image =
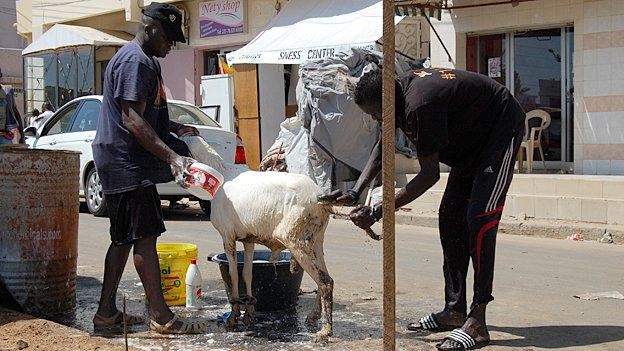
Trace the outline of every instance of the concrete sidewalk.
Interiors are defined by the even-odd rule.
[[[565,239],[574,234],[580,234],[584,240],[595,241],[600,241],[607,236],[612,238],[613,244],[624,244],[624,225],[614,225],[571,221],[538,219],[532,218],[515,219],[508,217],[501,220],[499,227],[499,233],[557,239]],[[399,209],[395,215],[395,223],[401,225],[408,225],[421,227],[434,228],[438,228],[438,218],[437,213],[432,212],[420,213],[414,213],[411,208]],[[338,219],[348,220],[348,216],[346,214],[352,209],[347,207],[341,207],[339,213],[333,216]]]
[[[514,174],[514,178],[507,195],[502,219],[499,231],[510,234],[563,239],[575,234],[580,234],[587,240],[599,241],[607,233],[611,234],[614,243],[624,244],[624,176],[606,176],[551,174]],[[419,198],[398,211],[396,215],[396,223],[401,224],[428,227],[438,227],[437,213],[448,179],[448,173],[442,173],[440,181]],[[402,178],[397,178],[397,186],[403,186],[416,175],[406,175]],[[345,207],[341,212],[349,212]]]
[[[500,233],[548,238],[564,239],[574,234],[581,234],[584,240],[601,241],[607,232],[610,234],[614,244],[624,244],[624,225],[614,225],[571,221],[538,219],[533,218],[515,219],[510,219],[509,217],[500,221],[499,228]],[[396,215],[396,223],[400,224],[434,228],[438,228],[438,215],[412,214],[408,211],[400,211]]]

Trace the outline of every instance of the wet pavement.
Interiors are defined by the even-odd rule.
[[[332,220],[326,233],[325,250],[328,268],[335,282],[334,299],[334,336],[327,345],[318,345],[309,341],[319,326],[310,329],[305,323],[305,318],[315,303],[315,286],[309,277],[304,277],[296,310],[286,313],[258,314],[254,327],[227,332],[217,319],[230,309],[217,263],[207,262],[208,254],[222,252],[221,237],[199,212],[192,210],[165,213],[167,231],[160,242],[192,242],[199,246],[198,263],[204,279],[203,311],[191,312],[175,307],[175,313],[196,317],[201,316],[210,321],[210,330],[207,334],[192,336],[162,336],[149,332],[146,325],[133,329],[128,339],[131,345],[142,350],[256,350],[260,351],[295,350],[380,350],[382,333],[381,310],[381,244],[368,239],[365,234],[345,221]],[[571,297],[577,293],[619,290],[624,293],[624,276],[620,273],[624,262],[624,246],[500,235],[497,250],[497,265],[494,295],[496,299],[487,309],[493,345],[482,350],[585,350],[624,351],[624,315],[612,312],[624,310],[624,300],[583,301]],[[434,350],[436,343],[444,337],[445,333],[429,334],[412,333],[405,330],[405,325],[442,306],[441,252],[436,231],[431,229],[397,225],[397,350]],[[108,242],[108,218],[96,218],[84,213],[80,215],[78,301],[75,319],[69,324],[92,333],[91,320],[96,310],[101,286],[102,266]],[[128,308],[130,313],[146,315],[143,291],[132,263],[128,262],[119,291],[128,297]],[[115,337],[114,341],[122,343],[123,338]]]
[[[381,328],[382,322],[378,316],[380,303],[376,297],[368,296],[356,299],[354,303],[335,302],[333,315],[336,334],[329,345],[314,344],[310,341],[321,325],[310,326],[305,323],[305,318],[316,302],[316,291],[301,291],[296,309],[286,311],[257,313],[254,325],[247,328],[240,321],[236,331],[226,331],[222,323],[221,316],[230,310],[223,284],[220,280],[203,281],[205,287],[220,287],[204,292],[202,300],[203,308],[199,311],[188,311],[183,307],[173,307],[174,312],[184,316],[204,318],[209,321],[209,329],[206,334],[187,336],[164,336],[149,332],[147,325],[132,326],[129,335],[129,344],[143,350],[165,351],[172,350],[256,350],[261,351],[317,349],[319,347],[334,349],[342,343],[354,343],[381,338],[382,332]],[[62,321],[62,323],[93,334],[92,318],[95,313],[102,283],[95,277],[79,276],[77,282],[78,296],[76,314],[74,318]],[[127,309],[129,313],[143,316],[147,319],[146,307],[141,282],[136,278],[129,280],[123,280],[120,284],[118,308],[122,306],[122,296],[126,296]],[[426,343],[414,339],[411,346],[426,346]],[[124,342],[121,336],[102,335],[120,342]]]

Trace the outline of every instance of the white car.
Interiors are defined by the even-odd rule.
[[[93,95],[74,99],[63,106],[41,126],[35,132],[34,127],[26,129],[26,142],[30,148],[62,150],[68,150],[81,152],[80,161],[80,195],[84,197],[89,211],[96,216],[106,216],[106,205],[99,178],[95,169],[91,144],[95,136],[102,103],[102,96]],[[226,161],[241,164],[245,163],[245,151],[240,140],[235,133],[223,129],[217,122],[195,106],[184,101],[168,100],[168,106],[170,119],[179,123],[196,127],[202,136]],[[185,198],[195,200],[183,189],[174,182],[157,185],[158,192],[164,200],[176,201]],[[206,201],[200,201],[201,208],[208,216],[210,211],[210,203]]]

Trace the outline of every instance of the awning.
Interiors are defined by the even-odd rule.
[[[56,24],[34,41],[22,51],[22,55],[28,55],[41,52],[57,50],[61,48],[83,46],[122,46],[133,38],[131,35],[124,32],[110,31],[105,32],[88,27],[60,24]]]
[[[346,1],[324,0],[290,0],[270,22],[265,29],[243,48],[227,54],[228,65],[245,63],[260,64],[299,64],[307,60],[334,56],[340,52],[347,50],[353,47],[372,49],[376,48],[376,42],[382,35],[382,0],[352,0]],[[399,22],[402,17],[395,17],[395,23]]]

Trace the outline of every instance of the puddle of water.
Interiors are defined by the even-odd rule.
[[[198,311],[188,311],[183,307],[172,307],[173,311],[183,317],[188,316],[204,318],[209,321],[209,331],[205,334],[198,335],[164,336],[149,332],[147,324],[132,327],[128,342],[137,349],[153,351],[186,350],[242,350],[269,351],[312,350],[320,347],[310,341],[320,327],[320,323],[310,328],[305,322],[305,318],[316,302],[316,296],[314,292],[300,294],[297,307],[293,310],[273,313],[257,313],[255,323],[251,328],[245,328],[240,321],[236,331],[227,332],[218,318],[230,309],[225,290],[217,287],[223,287],[221,280],[206,280],[203,287],[212,287],[205,290],[202,300],[204,308]],[[355,298],[347,304],[335,300],[333,315],[335,340],[329,349],[350,349],[338,346],[345,342],[354,342],[373,339],[380,339],[382,334],[382,322],[380,316],[380,298],[373,300]],[[75,317],[63,323],[93,334],[92,319],[95,313],[100,295],[101,283],[98,279],[86,276],[80,276],[77,281],[78,297]],[[143,294],[143,288],[137,278],[121,281],[119,291],[127,296],[127,309],[129,313],[143,316],[147,319],[147,312]],[[116,342],[123,343],[123,337],[117,336],[110,338]],[[118,306],[121,309],[121,298],[117,298]]]

